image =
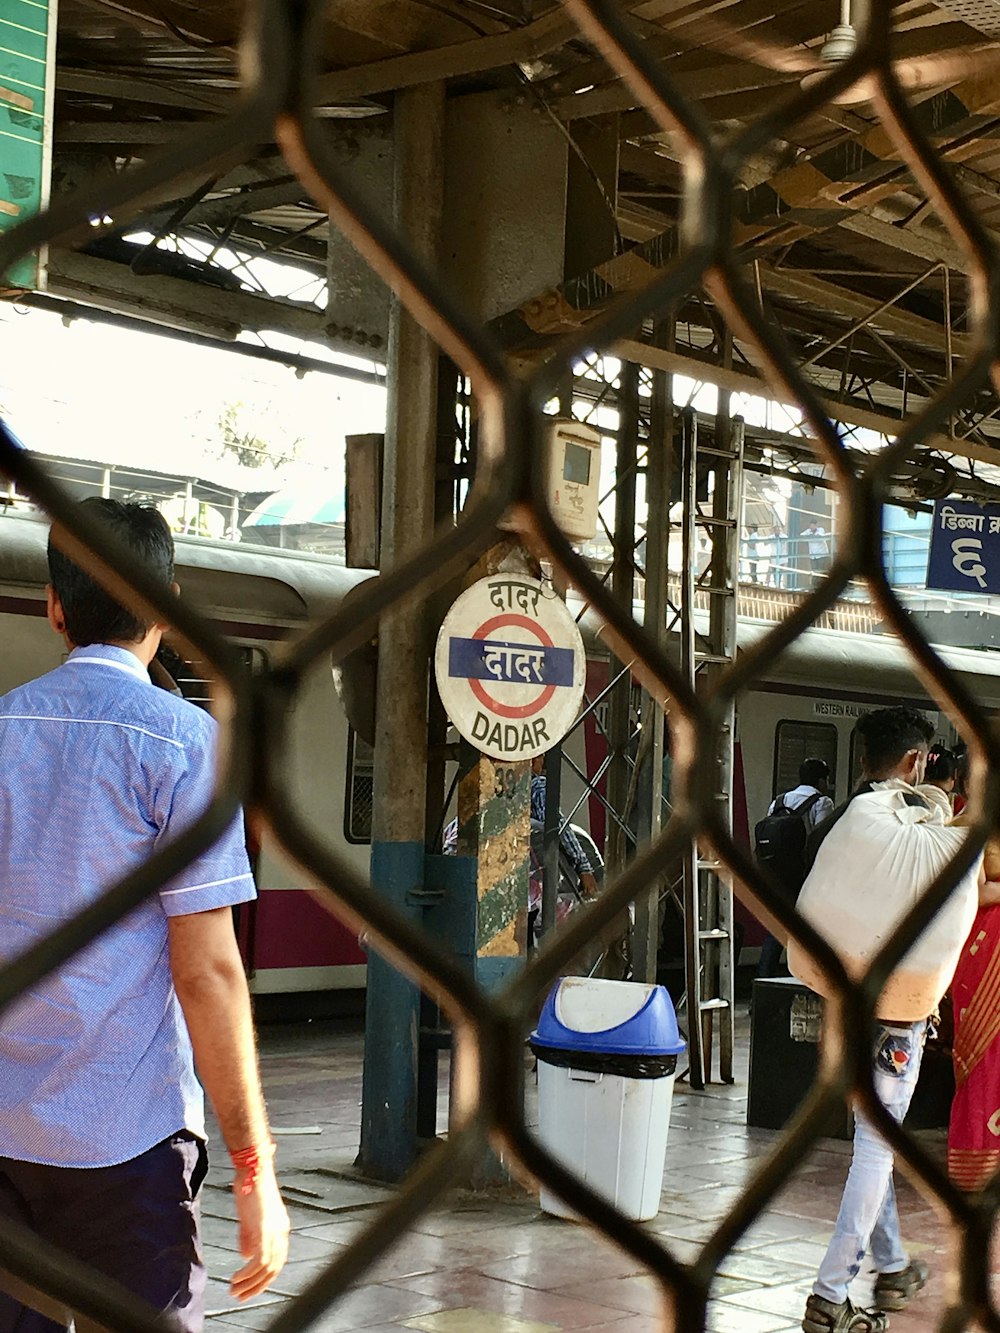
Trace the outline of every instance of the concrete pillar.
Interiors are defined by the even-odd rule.
[[[424,879],[429,620],[420,599],[395,605],[380,621],[373,834],[371,872],[373,888],[416,921],[421,917],[420,894]],[[383,478],[381,566],[388,569],[409,557],[433,532],[438,347],[395,299],[390,310],[388,370],[388,414]],[[400,1179],[416,1160],[419,988],[373,953],[368,968],[360,1165],[367,1174],[390,1180]],[[412,247],[431,265],[438,263],[442,207],[444,85],[433,83],[397,93],[394,114],[394,216]]]

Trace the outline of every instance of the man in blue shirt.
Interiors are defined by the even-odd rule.
[[[130,913],[0,1012],[0,1211],[174,1316],[185,1333],[202,1328],[205,1272],[200,1253],[197,1194],[206,1169],[203,1097],[193,1067],[197,1063],[236,1169],[234,1189],[244,1265],[231,1281],[234,1294],[244,1300],[268,1287],[287,1258],[288,1219],[276,1185],[271,1139],[259,1081],[248,993],[230,908],[255,896],[239,818],[215,843]],[[62,666],[0,698],[0,964],[7,963],[62,925],[194,823],[208,805],[214,786],[216,726],[210,715],[152,684],[148,670],[165,626],[144,622],[114,601],[49,538],[48,618],[71,651]],[[173,581],[173,544],[165,522],[154,509],[93,498],[83,502],[165,587]],[[48,1333],[62,1327],[0,1293],[0,1333]]]

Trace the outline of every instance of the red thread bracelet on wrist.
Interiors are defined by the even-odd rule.
[[[230,1153],[231,1160],[235,1169],[246,1173],[239,1187],[241,1195],[249,1195],[255,1187],[262,1164],[272,1159],[275,1155],[276,1147],[273,1141],[269,1141],[265,1144],[255,1145]]]

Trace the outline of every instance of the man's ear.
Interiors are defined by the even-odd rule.
[[[169,622],[156,622],[154,627],[159,629],[163,633],[167,632],[173,627]],[[179,597],[180,593],[180,585],[175,581],[170,584],[170,590],[173,596]]]
[[[66,625],[64,611],[58,595],[52,585],[48,584],[46,588],[46,603],[47,617],[50,625],[55,632],[61,636],[66,635]]]

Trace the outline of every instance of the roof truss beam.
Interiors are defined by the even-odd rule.
[[[698,381],[713,384],[724,390],[774,398],[766,382],[756,375],[719,366],[680,353],[667,351],[633,339],[618,341],[611,350],[612,354],[650,368],[686,375]],[[890,436],[896,435],[904,423],[899,417],[821,396],[820,404],[829,417],[846,425],[865,428]],[[922,440],[921,448],[1000,465],[1000,448],[935,433]]]

